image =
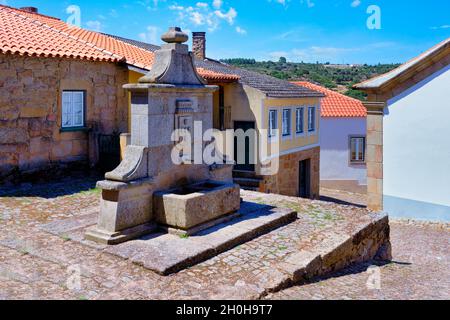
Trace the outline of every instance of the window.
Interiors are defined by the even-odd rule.
[[[304,132],[304,108],[297,108],[296,111],[296,133],[299,134],[303,134]]]
[[[290,136],[291,134],[291,125],[292,121],[291,113],[291,109],[284,109],[283,112],[283,117],[282,121],[283,125],[282,128],[283,136]]]
[[[351,137],[350,140],[350,159],[351,163],[364,163],[365,161],[366,137]]]
[[[83,91],[63,91],[62,98],[62,128],[73,128],[84,127],[85,99]]]
[[[276,131],[278,128],[278,124],[277,111],[275,110],[270,110],[269,113],[269,137],[275,137],[276,135]]]
[[[316,129],[316,108],[314,107],[309,107],[308,110],[308,131],[310,132],[314,132]]]

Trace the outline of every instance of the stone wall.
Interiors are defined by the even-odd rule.
[[[127,83],[127,70],[120,66],[110,63],[63,59],[28,57],[0,54],[0,183],[11,178],[13,173],[20,174],[38,171],[58,164],[90,160],[92,164],[96,162],[95,142],[87,131],[69,132],[61,132],[61,98],[63,90],[84,90],[86,94],[86,124],[88,128],[94,128],[99,133],[127,132],[127,96],[121,85]]]
[[[310,149],[289,154],[280,157],[279,172],[277,175],[269,176],[265,176],[260,186],[260,192],[279,194],[289,196],[299,196],[299,162],[304,160],[311,159],[311,198],[316,199],[320,196],[320,147]]]

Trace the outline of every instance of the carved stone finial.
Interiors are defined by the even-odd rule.
[[[181,28],[177,27],[170,27],[168,31],[164,34],[161,37],[162,40],[167,43],[178,43],[180,44],[185,42],[189,39],[188,35],[181,30]]]
[[[194,63],[193,54],[189,52],[189,48],[188,45],[184,44],[189,38],[179,27],[172,27],[160,38],[166,42],[160,49],[156,51],[153,65],[151,70],[146,76],[139,78],[139,83],[153,83],[162,84],[185,85],[205,85],[206,81],[197,73]]]

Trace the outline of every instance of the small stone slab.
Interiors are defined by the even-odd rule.
[[[43,228],[41,229],[51,234],[61,236],[70,234],[78,230],[82,229],[84,230],[87,226],[91,226],[97,223],[99,213],[97,208],[91,213],[85,214],[75,219],[58,220],[47,224],[41,227]]]
[[[242,203],[241,217],[205,230],[193,236],[186,238],[169,234],[156,234],[115,246],[108,247],[105,252],[124,258],[162,275],[169,275],[207,260],[239,245],[294,221],[297,219],[297,213],[289,209],[277,208],[247,203]]]

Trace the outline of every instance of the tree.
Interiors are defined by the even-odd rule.
[[[279,62],[281,64],[286,64],[287,62],[287,58],[283,57],[280,57]]]

